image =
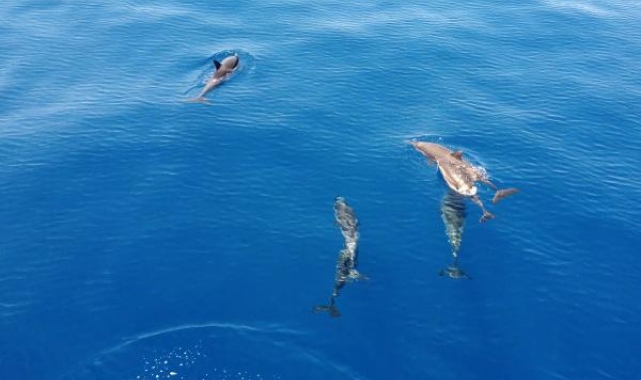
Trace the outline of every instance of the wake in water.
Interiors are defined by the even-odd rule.
[[[213,322],[198,324],[179,325],[135,335],[115,346],[88,357],[86,362],[58,379],[65,380],[109,380],[114,379],[133,380],[271,380],[304,378],[308,380],[335,379],[363,379],[349,368],[324,357],[321,353],[305,348],[308,337],[305,333],[275,324],[255,324],[251,325]],[[278,358],[281,367],[274,368],[274,358]]]
[[[340,251],[336,267],[335,281],[332,294],[327,305],[321,305],[314,307],[314,313],[327,312],[332,317],[339,317],[340,313],[335,304],[335,300],[339,295],[340,291],[348,282],[366,278],[358,272],[356,268],[357,264],[357,245],[359,237],[358,228],[358,221],[352,208],[346,204],[345,200],[341,197],[337,197],[334,205],[335,217],[336,221],[340,227],[345,240],[343,249]]]

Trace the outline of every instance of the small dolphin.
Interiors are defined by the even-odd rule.
[[[461,247],[466,215],[466,207],[463,196],[450,189],[443,198],[441,204],[441,216],[445,226],[445,231],[451,247],[451,252],[454,259],[458,258],[458,253]]]
[[[452,264],[438,272],[440,276],[447,276],[454,279],[467,278],[471,278],[457,265],[462,241],[466,215],[466,206],[462,195],[448,188],[448,191],[443,198],[441,205],[441,214],[445,227],[446,234],[451,247],[452,260]]]
[[[340,290],[349,282],[362,279],[368,279],[356,269],[357,263],[357,245],[359,237],[358,228],[358,221],[353,210],[345,201],[343,197],[337,197],[334,206],[334,211],[336,222],[340,226],[345,242],[343,249],[340,251],[336,266],[335,279],[333,291],[328,304],[316,306],[313,308],[314,313],[323,312],[328,312],[331,317],[339,317],[340,313],[338,309],[335,305],[335,300],[339,295]]]
[[[189,99],[188,102],[199,102],[204,103],[206,102],[205,95],[218,86],[230,76],[237,68],[239,61],[239,57],[235,54],[225,58],[220,62],[214,59],[213,63],[216,69],[212,77],[208,81],[198,97]]]
[[[469,197],[476,204],[480,207],[483,213],[480,222],[484,222],[495,217],[494,215],[487,211],[481,200],[477,194],[478,190],[474,183],[480,181],[495,190],[495,194],[491,203],[495,204],[502,199],[519,191],[517,188],[511,188],[500,190],[489,180],[484,171],[472,165],[463,159],[461,151],[452,151],[440,145],[432,143],[412,141],[411,143],[417,151],[421,152],[428,160],[430,164],[437,163],[439,171],[447,184],[451,189],[462,195]]]

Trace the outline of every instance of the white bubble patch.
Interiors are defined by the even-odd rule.
[[[178,326],[152,332],[143,333],[128,339],[124,339],[122,343],[95,356],[83,369],[63,379],[111,379],[144,380],[168,379],[183,380],[280,380],[305,378],[309,380],[318,379],[362,379],[345,366],[337,364],[319,354],[301,346],[307,337],[301,333],[276,326],[257,326],[210,323],[208,324]]]

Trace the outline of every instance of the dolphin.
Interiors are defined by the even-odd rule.
[[[192,98],[187,101],[191,102],[199,102],[204,103],[206,102],[205,95],[226,80],[236,69],[239,63],[239,57],[235,54],[225,58],[220,62],[214,59],[213,63],[216,69],[212,77],[208,81],[198,97]]]
[[[463,196],[448,188],[448,191],[444,197],[441,204],[441,216],[443,220],[447,237],[451,247],[451,252],[453,259],[452,264],[439,272],[439,276],[447,276],[456,279],[469,277],[464,271],[457,266],[458,259],[462,241],[466,215],[466,207]]]
[[[452,256],[457,259],[461,246],[466,215],[465,204],[463,196],[451,190],[448,190],[441,203],[441,216],[445,226],[445,231],[448,238],[448,242],[450,243]]]
[[[476,205],[480,207],[483,213],[480,222],[484,222],[495,217],[485,207],[479,196],[477,195],[478,189],[475,185],[475,182],[482,182],[491,188],[496,191],[491,203],[495,204],[502,199],[511,195],[519,191],[517,188],[499,189],[491,182],[483,170],[471,164],[462,158],[462,151],[452,151],[438,144],[416,141],[412,141],[411,143],[417,151],[421,152],[428,160],[430,164],[436,163],[439,171],[449,188],[462,195],[470,198]]]
[[[356,269],[357,263],[357,245],[359,237],[358,228],[358,221],[353,210],[345,201],[341,196],[335,199],[334,209],[335,219],[341,230],[345,241],[337,260],[334,284],[332,294],[327,305],[320,305],[313,308],[314,313],[323,312],[328,312],[331,317],[339,317],[340,313],[335,304],[335,300],[339,295],[340,290],[349,282],[362,279],[368,279]]]

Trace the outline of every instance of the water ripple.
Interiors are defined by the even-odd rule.
[[[223,379],[294,379],[303,376],[313,379],[336,378],[363,379],[346,366],[340,365],[312,350],[299,346],[295,340],[307,334],[277,324],[261,323],[255,325],[210,322],[199,324],[186,324],[137,335],[96,355],[90,359],[88,364],[74,373],[66,375],[64,379],[102,379],[118,373],[121,378],[134,379],[143,379],[172,378],[181,379],[211,377]],[[278,357],[281,364],[276,372],[269,366],[274,357]],[[159,346],[167,348],[158,351]]]

